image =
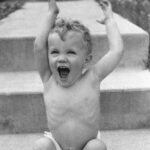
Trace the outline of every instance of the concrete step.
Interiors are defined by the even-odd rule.
[[[100,103],[101,111],[101,116],[100,129],[125,129],[146,128],[150,128],[150,86],[150,72],[147,70],[116,70],[111,74],[102,82],[101,87],[101,99]],[[9,133],[36,132],[40,132],[47,129],[47,122],[45,112],[45,107],[43,101],[43,86],[37,72],[18,72],[14,73],[1,73],[0,76],[0,133]]]
[[[39,24],[45,15],[48,9],[47,3],[45,2],[31,3],[29,2],[24,5],[23,9],[17,11],[13,13],[5,19],[0,21],[0,54],[1,52],[0,59],[0,72],[7,71],[29,71],[36,70],[33,52],[33,42],[38,29]],[[97,4],[92,1],[73,1],[69,2],[57,2],[60,9],[60,16],[68,18],[77,19],[86,25],[90,29],[92,36],[94,48],[93,46],[93,63],[94,63],[105,54],[108,49],[108,45],[106,35],[105,26],[99,24],[95,21],[103,18],[102,11],[98,8]],[[116,14],[113,14],[119,27],[119,29],[123,37],[125,48],[125,52],[124,57],[120,63],[119,67],[124,68],[143,68],[147,60],[148,46],[148,34],[140,28],[125,19],[124,19]]]
[[[111,74],[103,81],[101,86],[102,91],[101,98],[101,112],[102,114],[101,121],[102,119],[101,126],[104,129],[118,129],[122,128],[126,129],[139,128],[149,128],[150,126],[150,119],[149,121],[150,115],[150,83],[150,72],[147,70],[117,70],[119,71],[115,71]]]
[[[150,148],[150,130],[128,130],[126,131],[122,130],[116,131],[101,131],[101,137],[107,146],[108,150],[149,150]],[[37,133],[35,134],[12,134],[0,135],[0,146],[1,150],[33,150],[33,143],[38,139],[42,137],[43,137],[43,133]]]
[[[46,123],[45,107],[43,101],[43,95],[42,93],[43,89],[42,84],[37,72],[33,72],[27,73],[29,72],[20,73],[22,72],[13,73],[9,72],[11,73],[1,73],[0,76],[0,133],[8,133],[33,132],[37,132],[47,128]]]

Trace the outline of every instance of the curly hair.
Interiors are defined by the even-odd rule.
[[[88,51],[88,53],[89,55],[92,51],[92,41],[89,29],[82,24],[78,21],[74,20],[66,20],[61,18],[57,18],[57,20],[56,21],[52,32],[54,32],[58,33],[60,37],[64,42],[65,38],[65,34],[66,36],[67,32],[72,31],[80,32],[81,33],[86,46]]]

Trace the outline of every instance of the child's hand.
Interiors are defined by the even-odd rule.
[[[97,1],[99,5],[102,9],[105,17],[103,20],[97,22],[103,23],[102,24],[106,23],[107,20],[113,18],[113,15],[112,8],[111,4],[109,0],[96,0],[96,3]]]
[[[59,13],[59,9],[57,5],[55,0],[48,0],[49,10],[51,12],[55,14],[58,14]]]

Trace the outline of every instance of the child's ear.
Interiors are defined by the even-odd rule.
[[[85,63],[90,63],[92,59],[92,55],[90,53],[85,60],[87,62]]]
[[[89,66],[89,62],[90,63],[92,59],[92,55],[90,54],[86,57],[85,62],[85,63],[82,69],[82,74],[84,74],[87,70]]]

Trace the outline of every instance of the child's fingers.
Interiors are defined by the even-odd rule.
[[[111,6],[111,3],[108,1],[107,2],[105,1],[105,2],[102,2],[98,4],[99,4],[103,11],[112,10],[112,6]],[[106,3],[105,3],[106,2]],[[108,2],[108,3],[107,2]]]
[[[104,1],[100,1],[99,4],[102,9],[107,9],[105,8],[109,5]]]
[[[99,3],[99,4],[102,9],[105,10],[107,6],[102,2]]]
[[[99,0],[98,3],[102,8],[103,9],[104,9],[108,7],[110,7],[111,4],[110,3],[108,0]]]
[[[50,2],[55,2],[55,0],[47,0]]]
[[[102,0],[102,2],[106,7],[111,8],[111,4],[109,0]]]
[[[52,0],[48,0],[48,5],[50,9],[50,7],[52,2],[50,1]]]
[[[49,5],[51,3],[52,3],[53,0],[48,0]]]
[[[55,0],[48,0],[49,8],[49,10],[55,11],[53,12],[57,14],[59,13],[59,8],[58,8]]]
[[[109,1],[107,0],[101,0],[101,2],[108,6],[109,5]]]
[[[56,5],[56,4],[55,0],[48,0],[48,2],[49,6]]]
[[[106,20],[106,18],[105,18],[101,20],[97,20],[95,21],[101,24],[105,24]]]

